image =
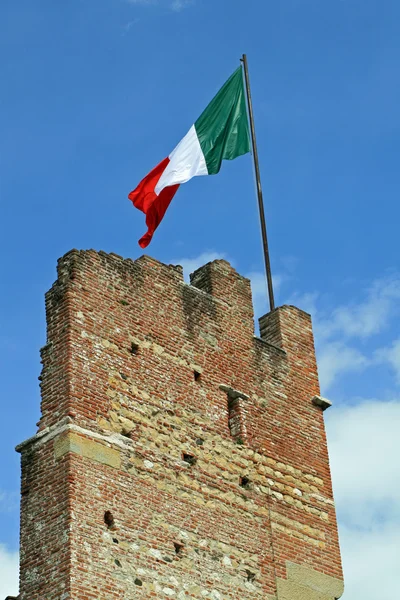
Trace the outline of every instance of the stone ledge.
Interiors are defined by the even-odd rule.
[[[39,447],[58,436],[66,432],[71,431],[83,434],[85,436],[102,441],[109,445],[117,446],[122,449],[131,449],[133,445],[131,441],[116,433],[112,432],[106,435],[79,426],[72,423],[70,417],[66,417],[57,424],[46,428],[40,432],[17,445],[15,450],[21,454],[28,446],[37,446]]]
[[[312,398],[312,402],[314,405],[319,407],[324,411],[332,406],[332,402],[325,398],[316,395]]]
[[[224,384],[219,384],[219,389],[227,394],[230,399],[234,400],[238,398],[245,400],[249,400],[249,396],[248,395],[244,393],[234,389]]]

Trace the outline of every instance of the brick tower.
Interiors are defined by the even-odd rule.
[[[322,411],[329,403],[320,397],[310,316],[293,306],[280,307],[260,319],[261,337],[255,337],[250,283],[222,259],[198,269],[185,284],[181,267],[164,265],[146,255],[134,261],[102,252],[72,250],[58,262],[58,279],[46,296],[48,339],[42,351],[42,413],[37,434],[17,447],[22,456],[21,553],[20,600],[127,600],[134,599],[213,600],[333,600],[341,596],[343,588],[337,529]]]

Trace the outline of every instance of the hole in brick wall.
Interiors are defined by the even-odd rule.
[[[198,382],[201,380],[201,373],[195,370],[194,371],[194,379],[197,383]]]
[[[112,511],[106,511],[104,515],[104,521],[108,528],[109,529],[114,529],[115,527],[115,523],[114,518],[111,512]]]
[[[236,399],[234,399],[228,396],[227,403],[228,401],[228,410],[230,414],[233,410],[236,403]]]
[[[247,581],[252,582],[256,581],[255,580],[256,574],[247,569],[246,568]]]
[[[117,544],[119,543],[118,539],[117,538],[113,538],[112,541]]]
[[[197,444],[195,445],[202,446],[204,444],[204,440],[202,438],[198,438],[195,443]]]
[[[135,585],[140,586],[142,586],[143,585],[142,580],[141,580],[138,578],[137,577],[134,581]]]
[[[183,551],[184,545],[176,542],[174,542],[175,554],[178,555],[182,555]]]
[[[240,478],[240,482],[239,483],[240,487],[244,488],[245,489],[249,489],[250,487],[250,479],[246,476],[244,476]]]
[[[121,562],[117,559],[114,560],[115,564],[119,567],[123,567],[122,566]]]
[[[198,459],[194,456],[190,454],[183,453],[183,461],[190,465],[190,466],[194,466],[196,464],[197,460]]]
[[[120,372],[120,375],[122,379],[126,381],[128,378],[128,376],[122,372]]]
[[[133,356],[134,355],[138,354],[139,349],[139,345],[133,342],[131,343],[130,352]]]

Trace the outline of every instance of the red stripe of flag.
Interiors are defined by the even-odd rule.
[[[128,196],[134,206],[146,214],[146,223],[148,230],[139,241],[139,245],[143,248],[148,246],[156,229],[160,223],[170,203],[179,187],[179,184],[164,188],[158,196],[154,190],[162,174],[170,161],[168,156],[156,166],[139,184]]]

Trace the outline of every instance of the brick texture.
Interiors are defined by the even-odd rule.
[[[255,337],[250,283],[223,260],[211,262],[192,274],[191,285],[184,283],[181,267],[164,265],[145,255],[136,261],[101,252],[72,250],[58,262],[58,279],[46,296],[48,340],[42,351],[42,414],[37,435],[18,446],[22,456],[21,551],[20,600],[127,600],[132,598],[236,600],[291,600],[295,598],[335,600],[342,592],[342,572],[322,410],[311,402],[319,388],[310,316],[291,305],[279,308],[260,319],[261,338]]]

